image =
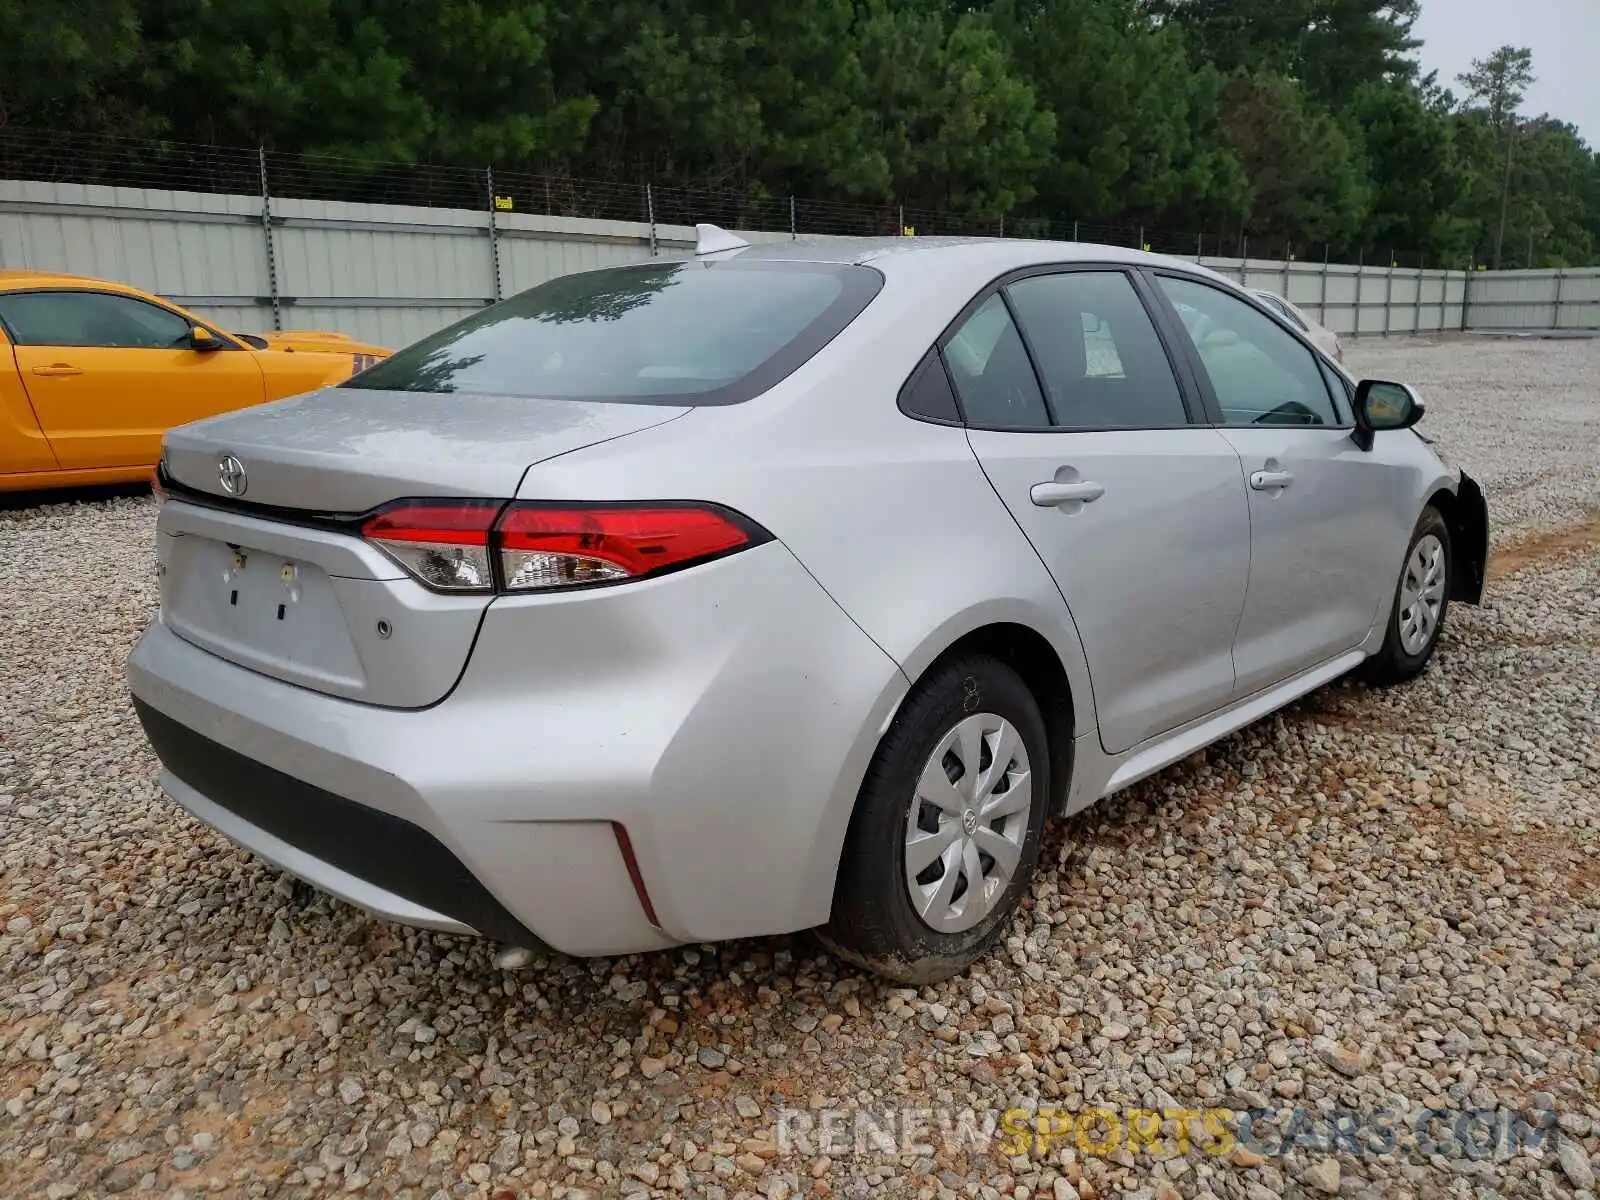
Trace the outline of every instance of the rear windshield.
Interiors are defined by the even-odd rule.
[[[493,306],[396,353],[345,382],[344,387],[429,392],[465,392],[578,400],[705,405],[737,403],[763,392],[798,368],[852,321],[883,286],[881,275],[861,266],[772,261],[734,262],[673,262],[615,268],[559,277]]]

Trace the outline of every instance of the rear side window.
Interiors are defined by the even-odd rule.
[[[1178,427],[1187,424],[1188,418],[1178,385],[1148,312],[1127,276],[1119,271],[1076,271],[1027,277],[1009,285],[1008,292],[1036,359],[1059,427],[1076,430]]]
[[[465,319],[389,357],[346,382],[344,387],[448,393],[457,391],[546,398],[681,405],[730,405],[758,395],[797,369],[858,316],[882,286],[882,276],[870,268],[852,265],[737,261],[659,263],[582,273],[554,279]]]
[[[993,429],[1042,429],[1050,427],[1048,412],[1026,348],[1003,298],[997,293],[990,296],[945,343],[944,355],[967,425]]]

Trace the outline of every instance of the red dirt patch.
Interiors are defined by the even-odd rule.
[[[1491,553],[1487,573],[1489,580],[1498,579],[1562,555],[1588,549],[1600,549],[1600,510],[1579,523],[1557,530],[1535,534],[1517,540]]]

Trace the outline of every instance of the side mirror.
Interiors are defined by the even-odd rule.
[[[220,349],[222,345],[221,341],[208,329],[199,325],[191,327],[189,338],[190,347],[197,351],[208,351]]]
[[[1371,450],[1375,432],[1409,428],[1417,424],[1425,414],[1425,408],[1417,392],[1407,384],[1367,379],[1358,384],[1354,401],[1356,432],[1355,441],[1364,450]]]

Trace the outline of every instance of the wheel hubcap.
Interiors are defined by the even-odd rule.
[[[925,923],[940,933],[959,933],[977,925],[992,912],[1017,872],[1034,802],[1030,766],[1024,743],[1013,725],[997,714],[981,713],[964,718],[935,747],[921,772],[908,814],[904,857],[907,889],[913,906]]]
[[[1437,633],[1446,590],[1446,563],[1443,545],[1437,536],[1429,533],[1416,544],[1407,560],[1400,587],[1398,628],[1401,645],[1407,654],[1416,655],[1426,648]]]

